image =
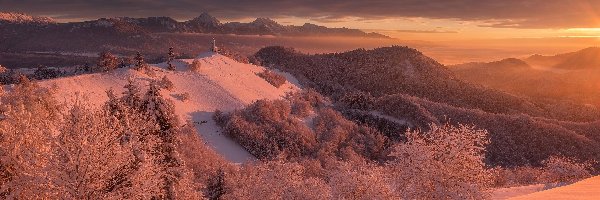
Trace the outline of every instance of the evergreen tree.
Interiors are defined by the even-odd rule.
[[[135,64],[134,69],[137,70],[141,70],[146,68],[147,66],[144,60],[144,58],[140,52],[137,52],[135,57],[134,58]]]
[[[99,56],[97,65],[97,69],[93,71],[98,71],[105,72],[110,71],[116,68],[117,68],[118,62],[118,61],[117,57],[113,55],[109,52],[103,52],[99,54]]]
[[[127,89],[123,94],[123,95],[121,99],[125,104],[132,108],[136,109],[140,107],[142,100],[141,94],[141,90],[135,81],[130,77],[128,80],[128,84],[123,87]]]
[[[166,75],[164,76],[163,77],[160,82],[162,87],[163,88],[170,91],[173,90],[174,86],[173,82],[171,80],[170,81]]]
[[[173,50],[173,47],[170,47],[169,50],[167,57],[168,70],[174,71],[175,70],[175,66],[172,63],[172,62],[175,58],[175,54]]]
[[[206,189],[207,191],[207,197],[211,200],[219,200],[225,193],[225,174],[223,170],[219,169],[214,177],[212,177],[209,181]]]
[[[134,59],[132,57],[128,56],[129,57],[124,57],[120,59],[120,62],[118,68],[122,68],[129,67],[131,65],[132,65]]]

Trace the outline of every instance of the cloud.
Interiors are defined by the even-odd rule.
[[[198,15],[203,12],[208,12],[220,18],[229,19],[236,19],[254,17],[300,17],[325,21],[331,21],[342,20],[349,17],[370,19],[387,18],[405,18],[416,17],[438,19],[451,19],[475,22],[483,26],[506,28],[562,28],[597,27],[600,23],[600,1],[590,0],[444,0],[333,0],[255,0],[251,1],[239,0],[172,0],[168,1],[158,0],[89,0],[85,1],[73,0],[0,0],[1,9],[7,11],[17,11],[41,15],[63,15],[75,18],[90,18],[121,16],[169,16],[179,19],[188,19]]]
[[[456,31],[438,30],[394,30],[395,32],[402,33],[459,33]]]

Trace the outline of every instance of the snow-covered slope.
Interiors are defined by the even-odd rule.
[[[561,200],[567,200],[572,199],[583,200],[587,199],[591,200],[595,200],[600,199],[600,176],[596,176],[570,185],[556,188],[539,192],[533,193],[527,195],[515,197],[510,199],[519,200],[533,200],[537,199],[544,200],[554,200],[552,199]]]
[[[20,23],[18,24],[25,23],[37,23],[42,24],[55,23],[53,19],[52,18],[44,17],[31,16],[21,13],[4,12],[0,12],[0,24],[2,24],[2,22],[15,23]]]
[[[240,108],[259,99],[272,99],[281,98],[286,92],[297,90],[297,86],[289,82],[279,88],[274,87],[254,73],[264,71],[264,67],[240,63],[221,55],[212,53],[206,53],[197,57],[202,66],[199,72],[194,72],[187,69],[187,64],[192,63],[193,59],[175,61],[177,71],[167,71],[165,62],[151,66],[156,75],[151,77],[141,72],[129,69],[119,69],[106,73],[90,74],[43,81],[39,84],[45,86],[58,88],[56,96],[60,100],[70,104],[77,99],[85,99],[95,106],[102,105],[108,98],[105,91],[111,88],[117,93],[122,93],[130,77],[142,85],[147,85],[152,80],[160,80],[164,75],[174,83],[173,91],[162,90],[163,96],[174,101],[176,111],[183,121],[191,120],[200,124],[195,125],[207,144],[227,159],[238,164],[255,158],[236,143],[223,135],[212,119],[213,112],[217,109],[224,111],[229,111]],[[189,93],[189,100],[185,101],[180,100],[178,96],[184,93]]]

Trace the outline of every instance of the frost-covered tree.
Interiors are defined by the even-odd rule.
[[[59,69],[48,67],[38,67],[34,72],[32,76],[34,79],[39,80],[55,78],[60,76],[63,75],[63,71],[62,73]]]
[[[5,66],[0,65],[0,73],[3,73],[7,71],[7,68],[3,67]]]
[[[93,71],[96,71],[105,72],[110,71],[116,69],[119,63],[118,60],[118,58],[109,52],[106,51],[99,54],[99,57],[97,63],[97,69]]]
[[[134,58],[133,58],[129,56],[125,56],[127,57],[122,57],[119,61],[119,62],[118,68],[125,68],[131,66],[134,62]]]
[[[134,69],[140,71],[147,68],[147,65],[145,61],[144,62],[144,58],[140,52],[137,52],[135,57],[134,58]]]
[[[141,89],[139,85],[133,78],[129,77],[128,82],[124,87],[126,89],[123,93],[122,97],[121,98],[123,102],[124,103],[130,107],[136,109],[140,107],[142,103],[142,94],[143,96]]]
[[[11,92],[3,95],[0,103],[3,115],[3,119],[0,122],[0,198],[17,199],[39,199],[47,197],[51,197],[55,195],[51,187],[51,183],[47,178],[47,170],[53,158],[52,156],[53,135],[58,129],[57,123],[60,119],[60,108],[57,103],[52,97],[50,90],[41,88],[35,83],[30,81],[26,78],[22,77],[19,84],[16,85]]]
[[[225,176],[226,192],[221,199],[332,199],[330,188],[325,181],[319,178],[307,176],[305,173],[305,168],[298,163],[275,161],[261,163],[254,165],[246,165],[234,172]]]
[[[329,186],[331,187],[332,196],[338,199],[399,199],[392,186],[388,177],[388,172],[385,167],[373,165],[362,165],[358,164],[353,165],[348,163],[340,162],[336,162],[339,164],[332,170],[330,170],[327,176]]]
[[[66,110],[53,99],[51,91],[40,87],[24,78],[11,92],[2,96],[2,110],[6,118],[0,121],[0,198],[14,199],[200,199],[199,189],[193,182],[191,172],[178,162],[174,148],[165,152],[177,142],[167,142],[161,137],[158,120],[148,118],[146,113],[129,107],[122,98],[118,98],[113,92],[109,91],[111,102],[101,109],[97,110],[77,101],[71,109]]]
[[[565,157],[556,156],[552,156],[541,163],[544,165],[542,172],[542,177],[543,181],[549,183],[566,183],[580,180],[592,176],[590,171],[593,162],[578,162],[574,159],[569,158]]]
[[[225,190],[225,173],[223,169],[219,169],[215,175],[208,180],[208,185],[207,183],[206,191],[207,191],[205,196],[212,200],[217,200],[222,198],[226,191]]]
[[[174,48],[172,47],[170,47],[167,55],[167,60],[168,70],[174,71],[175,70],[175,66],[172,63],[172,62],[175,58]]]
[[[487,130],[477,130],[469,126],[460,125],[456,127],[448,125],[441,126],[431,125],[429,132],[411,131],[406,133],[407,142],[396,145],[391,154],[395,159],[389,162],[394,177],[395,187],[403,199],[483,199],[486,195],[485,190],[490,178],[484,165],[485,147],[489,142]]]
[[[170,91],[174,89],[174,85],[172,81],[165,75],[166,76],[163,76],[160,82],[160,83],[162,87],[163,88]]]

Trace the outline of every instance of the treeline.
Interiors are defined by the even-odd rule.
[[[453,74],[440,64],[412,48],[394,46],[368,50],[360,49],[343,53],[308,55],[300,53],[292,49],[281,47],[266,47],[257,52],[253,58],[254,62],[291,73],[302,82],[304,86],[314,88],[321,93],[330,97],[336,105],[343,107],[337,110],[356,109],[366,111],[375,110],[402,120],[407,120],[416,128],[428,130],[430,123],[441,125],[446,123],[457,124],[471,124],[489,131],[491,138],[490,148],[486,158],[487,165],[508,167],[521,166],[540,166],[542,161],[554,155],[572,156],[583,162],[589,160],[600,160],[600,153],[597,121],[600,117],[600,112],[583,105],[565,104],[547,104],[526,99],[495,90],[469,84],[454,78]]]
[[[364,198],[375,199],[482,199],[488,197],[491,188],[543,183],[570,182],[591,176],[591,162],[581,164],[577,160],[561,157],[551,157],[543,162],[539,167],[527,166],[515,168],[490,167],[484,162],[489,152],[491,135],[487,131],[470,126],[445,124],[439,125],[431,124],[426,131],[399,131],[390,136],[370,127],[371,123],[350,121],[332,107],[328,101],[313,91],[309,90],[289,95],[285,100],[259,100],[245,108],[228,113],[216,112],[214,118],[225,134],[235,140],[251,153],[258,158],[261,168],[245,168],[241,174],[236,171],[231,174],[223,173],[220,193],[221,197],[250,199],[267,197],[274,198],[296,197],[303,193],[308,199],[360,199]],[[291,174],[274,184],[270,182],[272,177],[281,178],[280,173]],[[248,181],[238,183],[240,176]],[[297,181],[292,182],[287,178],[293,178]],[[254,186],[246,190],[248,184]],[[249,173],[247,169],[256,169]],[[370,119],[378,119],[371,115]]]
[[[370,93],[374,97],[397,94],[406,94],[436,102],[444,103],[457,107],[482,110],[489,113],[506,114],[526,114],[532,116],[549,118],[561,120],[586,122],[600,120],[600,110],[581,105],[546,105],[542,102],[536,102],[499,91],[470,84],[457,79],[447,68],[412,48],[396,46],[379,48],[372,50],[360,49],[342,53],[337,53],[310,55],[300,53],[290,48],[276,46],[263,48],[254,55],[254,62],[270,67],[274,67],[293,74],[299,79],[304,81],[307,86],[318,89],[323,94],[334,97],[343,95],[345,92],[357,90]]]

